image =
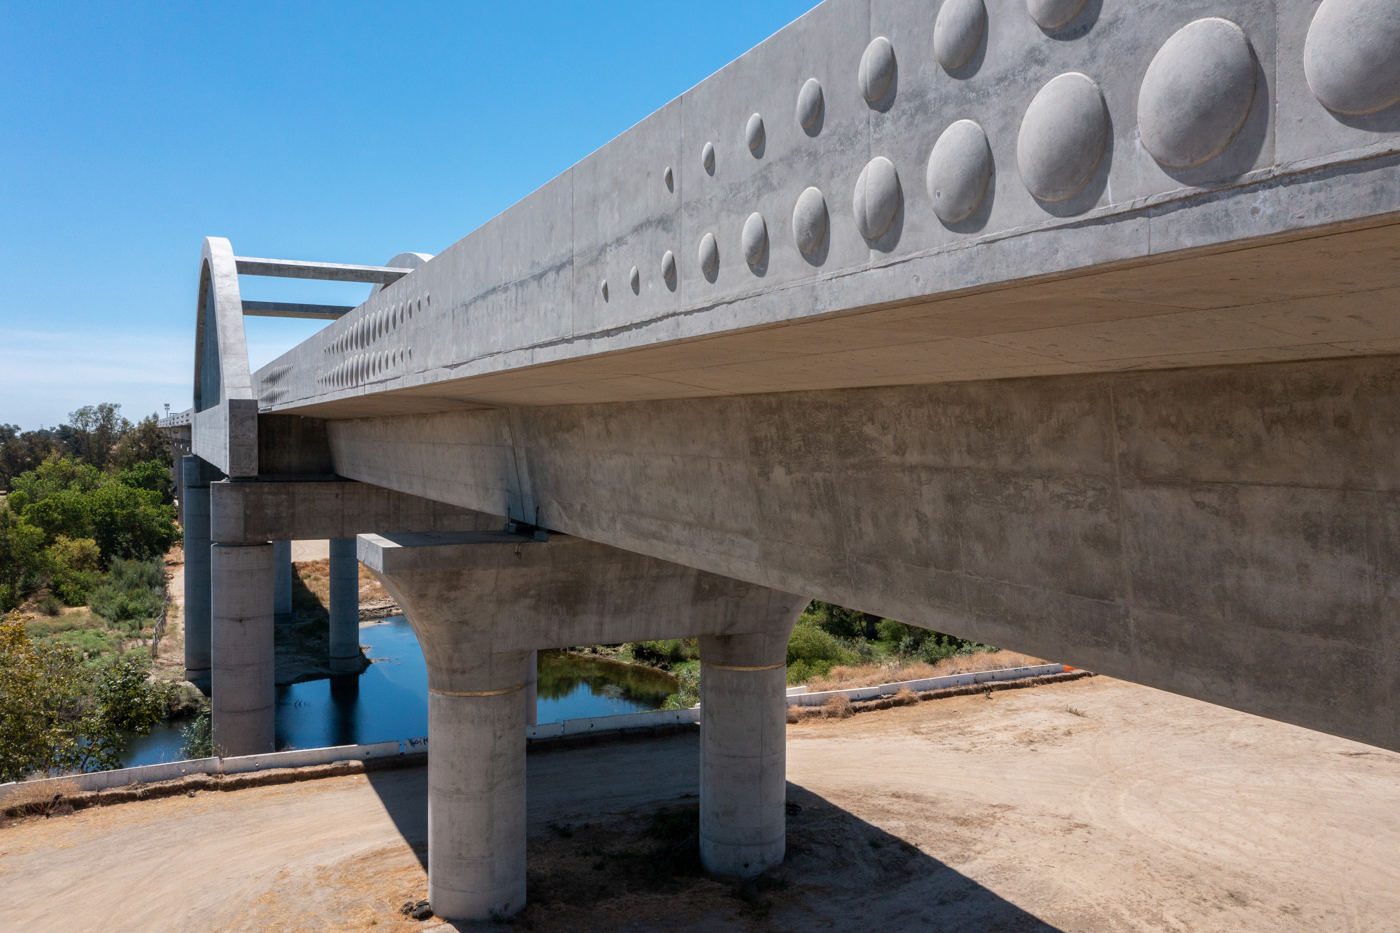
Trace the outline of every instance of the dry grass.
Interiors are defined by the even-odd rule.
[[[845,719],[851,717],[854,713],[851,702],[845,695],[838,694],[829,698],[822,709],[825,718],[834,719]]]
[[[921,661],[873,663],[856,666],[835,666],[827,676],[810,678],[807,683],[812,692],[849,689],[905,681],[917,680],[962,673],[1004,669],[1046,663],[1041,660],[1015,652],[1003,651],[985,652],[944,659],[932,665]]]
[[[294,568],[303,585],[319,602],[322,607],[328,606],[329,596],[329,559],[295,562]],[[359,565],[360,599],[362,603],[366,602],[392,599],[388,593],[363,565]]]

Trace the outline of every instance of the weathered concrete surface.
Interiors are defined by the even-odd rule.
[[[358,673],[362,668],[362,656],[358,638],[360,618],[359,567],[356,555],[356,542],[354,538],[330,539],[328,560],[329,580],[328,608],[329,620],[330,667],[334,671],[351,671]]]
[[[610,643],[703,635],[702,664],[719,665],[704,708],[705,753],[701,776],[701,859],[708,870],[751,877],[780,862],[783,854],[783,670],[787,637],[808,600],[567,536],[542,541],[503,532],[360,536],[359,557],[403,608],[424,652],[429,688],[429,900],[439,917],[482,920],[513,915],[526,906],[525,737],[528,666],[536,649],[586,643]],[[732,666],[762,664],[762,672]]]
[[[1311,933],[1322,929],[1393,933],[1400,910],[1400,878],[1394,853],[1400,846],[1399,755],[1100,677],[1065,685],[941,701],[790,729],[789,798],[804,808],[791,819],[787,871],[794,884],[763,922],[770,929],[1056,930],[1089,933],[1184,930],[1200,933]],[[396,933],[425,927],[396,913],[404,899],[425,897],[426,771],[420,770],[130,804],[0,828],[0,929],[17,933],[51,926],[58,902],[66,925],[116,932],[368,928]],[[689,738],[534,755],[527,758],[527,824],[533,854],[559,854],[532,864],[541,898],[527,915],[537,929],[696,931],[747,927],[746,904],[700,880],[685,881],[659,895],[617,896],[582,859],[577,877],[559,870],[581,845],[584,822],[617,833],[630,813],[644,823],[657,806],[695,802],[699,743]],[[551,841],[550,822],[574,826],[573,838]]]
[[[720,574],[832,602],[1391,748],[1400,748],[1400,628],[1392,582],[1400,571],[1400,464],[1395,437],[1400,420],[1400,358],[1385,358],[592,406],[569,406],[331,422],[337,470],[361,480],[487,512],[534,513],[550,528]],[[491,485],[508,464],[518,465],[520,483]]]
[[[184,622],[185,679],[208,691],[211,676],[210,645],[211,632],[210,625],[210,519],[209,478],[207,467],[195,456],[184,456],[182,460],[182,524],[185,559],[184,580]]]

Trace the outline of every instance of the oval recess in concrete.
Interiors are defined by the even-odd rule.
[[[1156,54],[1144,75],[1138,99],[1139,132],[1144,146],[1161,164],[1182,168],[1198,165],[1219,154],[1229,144],[1248,116],[1254,98],[1256,61],[1249,41],[1238,24],[1219,18],[1203,18],[1188,24],[1171,36]]]
[[[713,174],[715,163],[715,149],[712,142],[707,141],[702,148],[702,164],[706,172]]]
[[[673,183],[674,185],[672,168],[669,165],[664,169],[663,178],[664,182],[668,190],[673,190]]]
[[[661,272],[664,280],[668,282],[674,279],[676,272],[676,266],[674,254],[671,250],[666,250],[662,258],[661,265]]]
[[[820,247],[824,239],[828,224],[828,210],[822,193],[817,187],[808,187],[799,196],[795,204],[792,216],[794,240],[801,253],[812,253]]]
[[[862,170],[856,182],[853,198],[853,208],[858,228],[864,237],[870,240],[876,240],[887,231],[898,210],[900,199],[900,186],[896,168],[886,157],[874,157]]]
[[[1057,76],[1040,89],[1024,114],[1017,142],[1017,161],[1023,183],[1036,198],[1050,203],[1065,200],[1079,190],[1091,177],[1104,151],[1109,127],[1107,110],[1101,91],[1094,81],[1082,73],[1071,72]]]
[[[795,114],[798,123],[804,129],[809,129],[814,126],[821,117],[824,101],[822,86],[816,78],[809,78],[802,86],[798,95]]]
[[[639,268],[635,265],[631,267],[629,274],[629,284],[634,293],[639,292],[640,280]]]
[[[1050,30],[1057,29],[1067,24],[1077,16],[1086,4],[1087,0],[1027,0],[1027,9],[1033,20],[1043,29]]]
[[[713,234],[708,232],[702,237],[698,251],[698,257],[701,270],[705,275],[711,274],[717,267],[719,259],[719,253],[716,240]]]
[[[858,81],[860,92],[867,102],[877,102],[886,93],[894,77],[896,65],[893,47],[888,38],[881,36],[871,41],[865,50],[860,61],[858,73]]]
[[[605,302],[608,298],[608,284],[605,278],[600,283],[599,290],[600,294]]]
[[[767,244],[767,233],[765,220],[760,212],[753,212],[746,220],[742,230],[741,243],[744,256],[748,265],[756,265],[763,258]]]
[[[1400,5],[1393,0],[1323,0],[1312,21],[1305,41],[1304,70],[1309,87],[1316,98],[1329,109],[1339,113],[1357,115],[1380,111],[1400,101]]]
[[[974,211],[983,199],[993,170],[993,157],[985,132],[979,124],[970,120],[959,120],[945,129],[933,147],[926,170],[926,187],[936,215],[945,222],[954,223],[964,219]]]
[[[745,138],[748,149],[752,152],[758,150],[764,140],[764,125],[760,113],[755,113],[748,119],[745,129]]]
[[[963,66],[972,58],[980,44],[987,25],[987,13],[983,0],[944,0],[935,21],[933,42],[935,56],[940,65],[947,71],[953,71]]]

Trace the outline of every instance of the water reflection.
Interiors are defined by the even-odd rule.
[[[677,680],[669,674],[654,669],[621,663],[601,658],[588,658],[557,652],[540,652],[538,667],[537,722],[544,723],[653,710],[661,707],[668,696],[679,689]]]
[[[373,663],[365,672],[277,687],[276,692],[276,746],[278,750],[382,742],[427,735],[427,674],[420,647],[405,617],[397,616],[383,622],[362,624],[359,637]],[[558,652],[540,652],[537,722],[545,723],[658,709],[678,687],[675,678],[663,672],[599,658],[583,658]],[[162,723],[150,736],[131,740],[123,763],[128,767],[183,759],[182,723]]]

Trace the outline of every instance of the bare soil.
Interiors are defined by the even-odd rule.
[[[529,906],[508,925],[540,931],[863,930],[1018,931],[1400,931],[1400,755],[1099,677],[1026,689],[952,698],[788,726],[788,861],[757,883],[739,884],[690,872],[653,830],[658,808],[681,816],[696,803],[697,744],[693,736],[531,755],[529,759]],[[410,921],[397,912],[404,900],[425,898],[426,774],[414,769],[140,802],[9,822],[0,833],[0,931],[69,927],[111,930],[428,930],[435,923]]]
[[[805,683],[812,692],[841,690],[944,676],[960,673],[997,670],[1045,664],[1043,660],[1019,653],[1005,650],[977,652],[943,659],[933,664],[915,660],[904,661],[894,658],[882,662],[834,667],[827,675],[809,678]]]

